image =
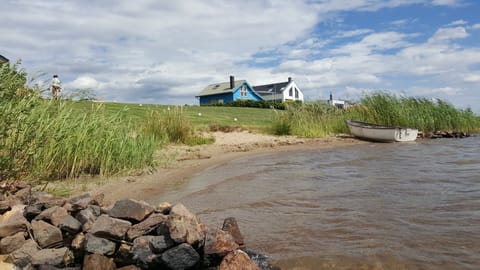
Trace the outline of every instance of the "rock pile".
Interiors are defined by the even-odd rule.
[[[103,205],[103,196],[93,196],[86,194],[68,199],[60,198],[41,192],[32,192],[31,187],[23,183],[0,186],[0,253],[4,263],[0,262],[0,269],[8,265],[14,269],[120,269],[124,270],[145,269],[259,269],[243,249],[244,241],[235,219],[231,218],[226,219],[222,229],[214,229],[208,228],[182,204],[171,205],[167,203],[154,207],[144,202],[128,199],[117,201],[108,207]]]

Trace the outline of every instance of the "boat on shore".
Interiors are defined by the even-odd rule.
[[[358,138],[365,140],[381,142],[406,142],[415,141],[417,137],[418,133],[418,129],[405,127],[388,126],[351,120],[346,120],[347,124],[350,130],[351,134]]]

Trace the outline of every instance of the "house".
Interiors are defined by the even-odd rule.
[[[264,100],[269,101],[279,102],[292,101],[297,101],[304,102],[304,96],[302,92],[290,76],[286,82],[275,83],[264,85],[259,85],[253,87],[256,92],[261,95]]]
[[[337,100],[333,99],[333,96],[331,92],[330,95],[328,102],[329,105],[332,106],[336,107],[340,109],[344,109],[350,106],[351,104],[350,102],[343,100]]]
[[[1,55],[0,56],[0,64],[6,63],[10,62],[8,61],[10,60],[5,57]]]
[[[211,84],[202,90],[196,97],[199,98],[200,105],[205,105],[215,103],[229,103],[238,100],[249,100],[260,101],[264,99],[259,95],[250,85],[246,80],[235,80],[234,76],[230,76],[230,81],[221,83]]]

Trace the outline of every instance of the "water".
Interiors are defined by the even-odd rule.
[[[259,252],[268,255],[272,263],[284,269],[480,269],[480,136],[462,139],[421,140],[415,143],[399,144],[369,144],[331,149],[315,149],[242,158],[218,167],[213,167],[196,175],[187,183],[176,190],[160,195],[158,201],[182,202],[210,226],[221,227],[224,217],[236,217],[248,246]]]

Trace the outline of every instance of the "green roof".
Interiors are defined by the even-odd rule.
[[[202,96],[206,96],[218,94],[229,93],[233,92],[236,89],[241,85],[247,81],[245,80],[237,80],[235,81],[234,82],[234,86],[232,90],[230,87],[230,82],[226,82],[211,84],[209,85],[200,92],[197,96],[198,97]]]

